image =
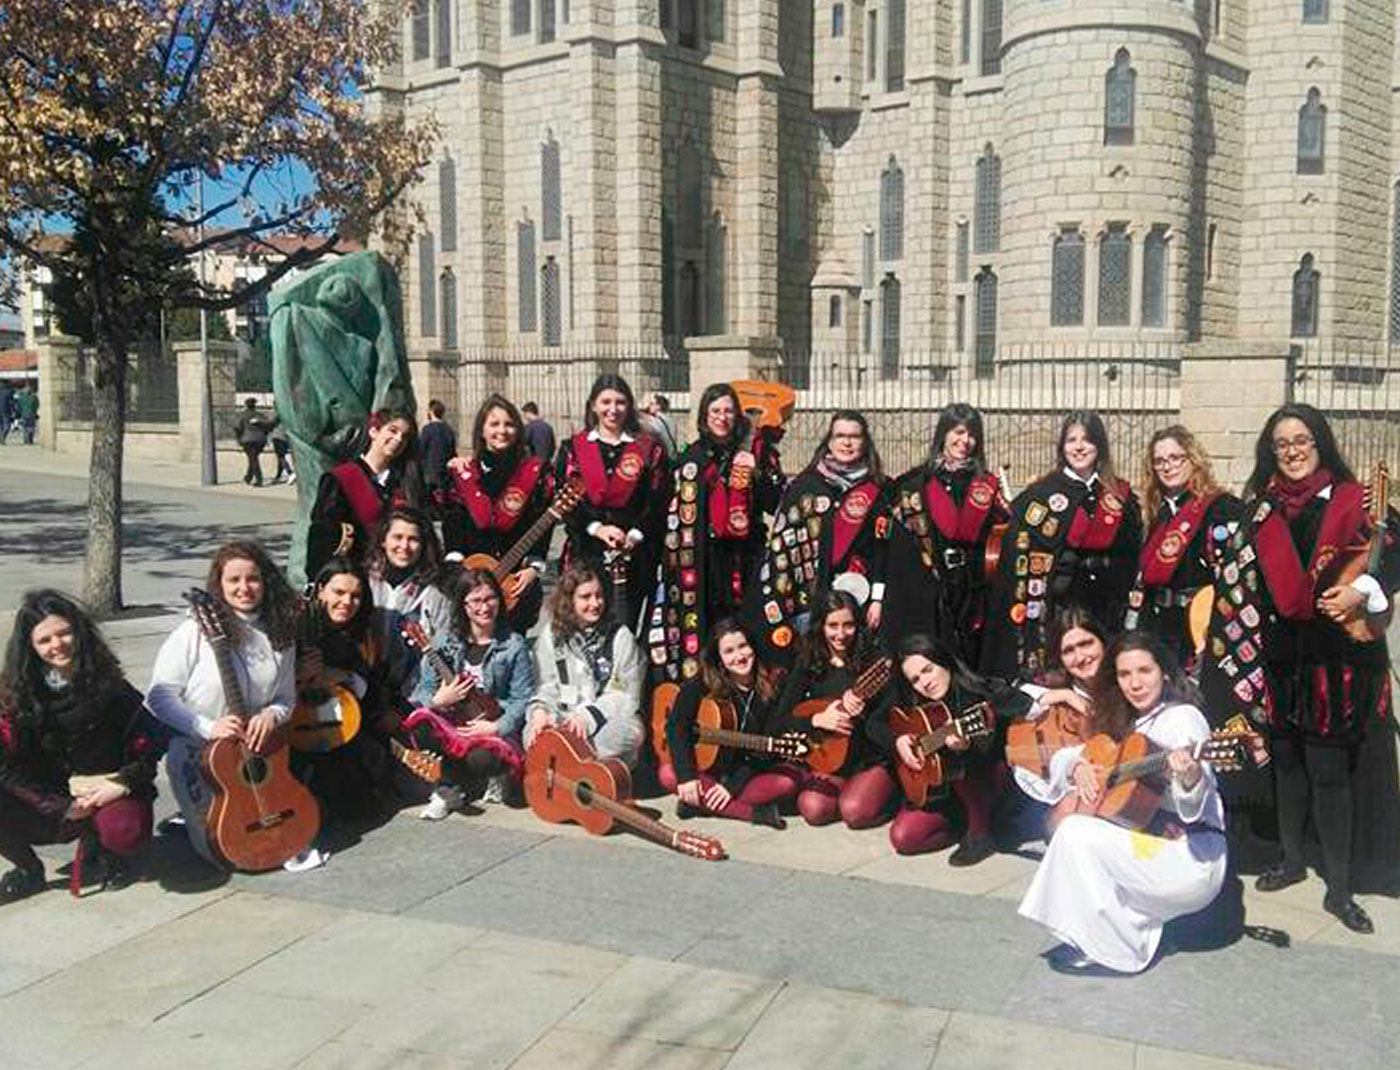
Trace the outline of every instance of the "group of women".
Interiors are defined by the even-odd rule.
[[[304,565],[314,580],[303,603],[258,545],[233,542],[216,554],[206,586],[227,611],[248,717],[227,715],[214,656],[193,622],[180,625],[160,651],[143,707],[83,610],[54,591],[32,592],[19,613],[0,684],[5,753],[0,773],[0,852],[17,867],[0,882],[0,898],[15,898],[44,885],[33,844],[79,838],[113,876],[149,836],[155,762],[168,739],[171,784],[198,850],[207,792],[197,768],[203,742],[234,735],[256,750],[278,746],[294,706],[348,690],[363,712],[361,731],[343,747],[295,755],[294,767],[331,818],[366,819],[395,805],[392,752],[414,747],[441,755],[442,781],[420,813],[436,820],[491,792],[514,793],[525,750],[546,726],[570,733],[599,755],[635,764],[644,753],[643,703],[652,690],[675,692],[657,743],[657,781],[678,797],[678,817],[708,814],[782,828],[787,816],[863,829],[889,821],[891,845],[903,855],[951,848],[956,867],[1035,839],[1049,842],[1021,909],[1063,941],[1048,957],[1055,969],[1138,972],[1156,956],[1166,921],[1207,908],[1225,880],[1227,820],[1213,769],[1199,748],[1229,715],[1242,711],[1269,738],[1274,783],[1229,793],[1241,814],[1276,814],[1281,859],[1256,882],[1266,892],[1300,881],[1320,850],[1328,910],[1359,933],[1372,929],[1356,891],[1400,892],[1400,810],[1383,625],[1400,573],[1394,537],[1379,535],[1366,567],[1344,570],[1377,529],[1366,493],[1340,456],[1325,418],[1305,405],[1283,407],[1263,427],[1244,502],[1221,490],[1190,431],[1173,425],[1152,436],[1138,497],[1114,465],[1104,421],[1091,411],[1064,418],[1050,471],[1010,499],[987,463],[986,429],[976,409],[956,403],[939,414],[927,460],[893,480],[884,472],[868,420],[856,411],[836,412],[807,467],[786,479],[771,431],[755,429],[731,385],[711,385],[696,404],[696,441],[674,462],[640,426],[631,387],[618,376],[600,376],[589,395],[582,429],[563,443],[553,466],[524,450],[520,412],[497,394],[476,413],[470,456],[450,462],[451,484],[430,501],[421,492],[412,413],[376,412],[361,456],[327,472],[318,491]],[[1095,736],[1119,745],[1137,733],[1160,752],[1161,807],[1145,828],[1130,829],[1092,815],[1106,773]],[[737,732],[790,746],[700,748],[697,727],[706,704],[724,709]],[[1007,725],[1057,726],[1057,746],[1029,761],[1007,752]],[[560,571],[539,629],[554,520],[564,529]],[[1211,613],[1203,645],[1188,626],[1188,609],[1204,589]],[[931,717],[932,733],[911,728],[910,711]],[[324,861],[324,841],[290,866]]]

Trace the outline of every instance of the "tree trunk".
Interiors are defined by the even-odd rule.
[[[83,597],[91,610],[100,617],[112,616],[122,608],[122,570],[123,453],[126,406],[127,355],[124,347],[98,335],[89,494],[87,513],[88,526]]]

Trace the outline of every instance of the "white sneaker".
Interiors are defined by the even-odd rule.
[[[439,821],[445,819],[451,813],[463,808],[463,797],[459,788],[448,786],[440,786],[435,788],[428,802],[419,815],[422,820]]]
[[[285,872],[298,873],[324,866],[328,861],[330,856],[329,852],[323,852],[314,846],[286,861],[283,866]]]
[[[489,778],[484,792],[478,802],[500,804],[504,802],[505,774],[499,774]]]

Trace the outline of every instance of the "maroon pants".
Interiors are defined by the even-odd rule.
[[[90,829],[95,832],[102,847],[115,854],[128,855],[138,852],[150,841],[152,830],[152,807],[149,801],[124,797],[98,810],[90,819],[75,822],[63,817],[49,817],[6,792],[0,791],[0,857],[21,868],[37,868],[41,863],[33,849],[34,845],[72,842]]]
[[[945,802],[938,809],[915,809],[903,807],[895,817],[890,830],[891,844],[898,854],[909,855],[938,851],[952,845],[957,840],[956,821],[948,814],[951,804]],[[968,840],[980,840],[990,835],[993,806],[999,794],[1004,771],[1000,766],[975,765],[965,775],[952,782],[952,791],[962,809]]]
[[[751,777],[723,808],[714,812],[719,816],[747,821],[752,819],[754,807],[783,801],[796,794],[799,786],[797,777],[789,767],[784,766],[758,773]],[[674,766],[667,762],[657,769],[658,780],[666,791],[676,794],[677,782]],[[718,781],[705,772],[697,776],[702,788],[702,807],[710,809],[703,801],[703,797]]]
[[[797,809],[807,823],[817,827],[833,823],[839,818],[851,829],[869,828],[881,824],[887,818],[898,789],[895,780],[883,766],[870,767],[847,777],[818,773],[800,766],[784,765],[774,768],[783,770],[798,780]]]

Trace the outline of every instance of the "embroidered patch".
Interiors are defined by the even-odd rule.
[[[771,641],[775,647],[785,648],[791,644],[793,640],[793,630],[785,625],[774,630],[771,636]]]
[[[749,529],[750,523],[746,510],[741,507],[736,507],[730,510],[728,517],[728,523],[731,530],[740,534],[746,533]]]
[[[841,512],[849,520],[853,522],[862,521],[869,511],[874,502],[874,494],[865,490],[859,489],[850,493],[842,503]]]
[[[764,609],[765,617],[770,624],[777,624],[784,618],[781,609],[776,601],[771,601],[765,604]]]
[[[1171,531],[1166,534],[1159,545],[1157,555],[1161,562],[1170,562],[1180,556],[1185,546],[1185,539],[1179,531]]]
[[[1018,626],[1024,623],[1027,617],[1027,609],[1025,604],[1017,603],[1010,608],[1009,615],[1011,621]]]
[[[641,456],[634,452],[626,452],[618,464],[618,473],[625,481],[635,481],[642,471],[643,463]]]
[[[1028,506],[1024,515],[1025,524],[1030,527],[1038,527],[1047,517],[1048,513],[1045,505],[1040,502],[1032,502]]]
[[[985,508],[990,505],[994,497],[994,491],[988,484],[981,482],[974,482],[969,493],[969,497],[972,503],[979,508]]]
[[[698,467],[695,461],[689,461],[682,467],[681,474],[684,479],[691,480],[695,479],[698,472]]]
[[[1046,520],[1040,528],[1042,535],[1047,539],[1053,539],[1059,529],[1060,521],[1056,518],[1052,517]]]
[[[1258,627],[1261,619],[1258,610],[1254,605],[1243,606],[1240,612],[1240,620],[1244,626],[1253,629]]]
[[[511,486],[506,489],[501,499],[501,509],[508,514],[518,514],[526,504],[527,498],[523,490],[518,487]]]
[[[1048,505],[1051,510],[1056,513],[1062,513],[1068,509],[1069,503],[1068,497],[1061,493],[1057,493],[1050,496],[1048,500]]]
[[[692,502],[696,500],[698,492],[695,482],[682,482],[679,491],[679,496],[682,502]]]

